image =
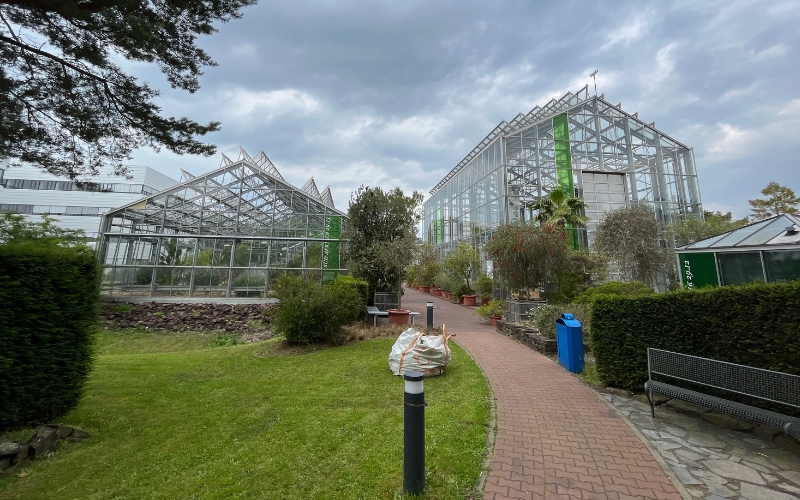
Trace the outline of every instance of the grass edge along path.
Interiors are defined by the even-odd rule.
[[[102,332],[98,357],[80,405],[58,422],[83,427],[93,435],[87,442],[66,445],[44,460],[28,463],[0,479],[0,497],[5,499],[114,498],[298,498],[352,499],[397,498],[402,487],[402,381],[388,370],[388,354],[395,339],[378,339],[298,354],[260,357],[253,354],[272,341],[228,347],[203,347],[196,339],[186,338],[186,350],[161,334],[139,334],[136,339],[114,338],[124,333]],[[463,498],[475,489],[487,451],[486,442],[490,403],[489,385],[474,360],[459,346],[453,344],[453,359],[444,376],[426,379],[426,499]],[[162,341],[170,352],[157,352]]]

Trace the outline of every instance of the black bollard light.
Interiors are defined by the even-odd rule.
[[[404,374],[405,385],[404,394],[404,490],[407,494],[418,495],[424,490],[425,470],[425,451],[424,416],[425,408],[423,378],[425,374],[415,371],[409,371]]]
[[[428,300],[427,305],[427,327],[432,328],[433,326],[433,302]]]

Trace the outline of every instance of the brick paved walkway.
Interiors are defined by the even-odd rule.
[[[498,423],[495,448],[484,496],[485,500],[514,499],[681,499],[679,494],[648,449],[631,429],[603,400],[554,362],[525,346],[496,332],[468,308],[406,288],[401,306],[421,313],[419,320],[424,326],[427,301],[433,301],[435,325],[446,324],[447,332],[456,335],[455,340],[475,358],[490,382],[496,401]]]

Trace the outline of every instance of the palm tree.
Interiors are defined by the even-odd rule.
[[[544,225],[556,225],[562,227],[584,227],[588,221],[587,217],[581,213],[585,208],[585,202],[583,198],[571,197],[560,188],[556,188],[546,196],[539,199],[529,205],[529,208],[538,212],[534,219]]]

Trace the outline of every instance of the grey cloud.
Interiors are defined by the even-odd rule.
[[[587,74],[597,67],[600,92],[695,149],[704,203],[731,207],[739,217],[747,214],[747,201],[772,179],[800,190],[800,175],[796,160],[800,151],[800,110],[778,116],[796,97],[799,10],[787,2],[603,2],[551,1],[528,5],[517,2],[263,2],[245,10],[243,19],[220,26],[220,32],[201,41],[220,65],[206,71],[200,91],[193,97],[164,88],[164,111],[201,120],[222,119],[223,130],[207,138],[224,149],[239,143],[252,153],[264,149],[288,179],[301,183],[314,172],[320,185],[331,184],[340,207],[359,184],[383,182],[426,192],[498,123],[591,81]],[[174,176],[179,164],[210,171],[220,160],[185,158],[141,152],[136,157]],[[163,84],[163,78],[153,69],[138,65],[131,68],[153,85]]]

